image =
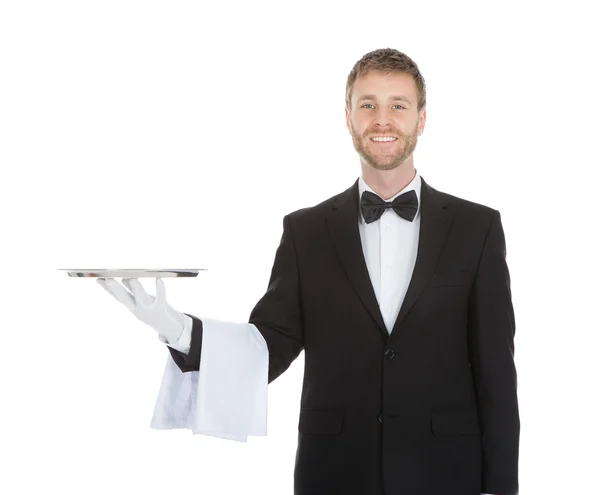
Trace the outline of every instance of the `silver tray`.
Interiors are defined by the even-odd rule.
[[[153,269],[145,269],[141,268],[127,269],[95,268],[89,269],[59,269],[59,271],[65,271],[71,277],[113,278],[142,278],[173,277],[196,277],[200,271],[205,271],[208,269],[163,269],[159,268]]]

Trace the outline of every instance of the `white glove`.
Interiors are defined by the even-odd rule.
[[[108,292],[129,309],[139,320],[153,328],[159,333],[159,339],[163,342],[170,344],[176,344],[183,332],[187,316],[172,308],[166,301],[166,289],[161,277],[156,277],[156,296],[149,295],[145,290],[137,278],[128,279],[122,278],[122,285],[112,278],[98,278],[97,282]]]

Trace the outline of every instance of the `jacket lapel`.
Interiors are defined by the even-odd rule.
[[[426,183],[421,175],[421,221],[416,262],[406,295],[391,333],[388,334],[370,279],[362,249],[358,224],[359,214],[358,180],[349,188],[338,196],[327,215],[326,220],[332,243],[350,283],[367,311],[378,326],[387,340],[399,326],[403,319],[414,304],[433,275],[437,261],[442,250],[451,222],[450,216],[445,209],[445,203],[441,194]]]

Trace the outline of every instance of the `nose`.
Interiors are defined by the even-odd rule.
[[[381,107],[376,110],[375,115],[373,122],[373,125],[382,127],[391,126],[392,122],[390,115],[391,115],[387,108]]]

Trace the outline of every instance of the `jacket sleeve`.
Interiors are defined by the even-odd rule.
[[[506,495],[518,494],[518,464],[520,425],[517,392],[517,378],[514,356],[515,319],[512,302],[509,271],[507,266],[505,238],[499,211],[494,210],[485,241],[470,298],[469,309],[469,350],[480,421],[482,441],[482,492]]]
[[[257,328],[265,340],[269,351],[269,359],[268,382],[270,383],[285,371],[297,357],[303,349],[303,321],[299,274],[293,236],[290,224],[289,214],[283,218],[283,232],[279,246],[276,251],[275,258],[266,292],[256,304],[249,317],[249,322]]]
[[[266,292],[256,304],[249,317],[249,323],[254,325],[264,338],[269,351],[269,363],[268,382],[270,383],[287,369],[303,349],[303,324],[299,285],[299,277],[295,250],[288,215],[283,218],[283,232],[279,246],[276,251],[275,258]],[[203,325],[201,319],[189,314],[193,321],[190,351],[187,355],[169,347],[172,358],[182,372],[199,371]]]

